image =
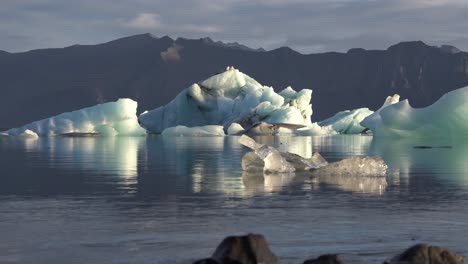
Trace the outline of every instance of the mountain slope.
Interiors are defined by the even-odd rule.
[[[202,39],[194,40],[181,38],[174,40],[168,37],[156,38],[147,33],[124,38],[97,45],[77,45],[60,49],[45,49],[19,53],[0,52],[0,127],[13,127],[38,119],[124,97],[129,97],[139,102],[139,111],[152,109],[168,102],[183,89],[189,85],[224,70],[226,66],[232,65],[261,82],[280,90],[289,85],[296,89],[309,88],[314,90],[312,102],[314,111],[312,118],[316,121],[328,117],[341,110],[366,106],[375,109],[387,95],[398,93],[404,98],[408,98],[413,106],[419,107],[431,104],[445,92],[468,85],[468,53],[460,52],[454,47],[436,48],[420,42],[404,42],[381,51],[353,49],[345,53],[328,53],[304,55],[285,47],[269,51],[249,49],[241,45],[225,44]]]

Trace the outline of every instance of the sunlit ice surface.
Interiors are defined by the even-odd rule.
[[[264,234],[283,263],[300,263],[307,258],[327,253],[339,253],[347,263],[380,263],[414,243],[425,242],[446,246],[466,256],[468,210],[466,204],[468,197],[467,165],[468,145],[460,141],[431,142],[375,141],[369,136],[336,136],[324,137],[254,137],[257,142],[307,157],[318,151],[330,162],[357,155],[380,155],[390,167],[384,188],[374,188],[382,182],[315,176],[304,173],[280,174],[242,173],[241,158],[248,150],[240,145],[236,136],[202,138],[149,136],[145,137],[77,138],[0,138],[0,231],[2,235],[0,243],[0,263],[81,263],[85,262],[140,263],[187,263],[210,255],[224,236],[254,232]]]

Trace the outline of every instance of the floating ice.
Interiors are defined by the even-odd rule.
[[[257,143],[251,138],[243,134],[239,140],[241,144],[253,150],[253,152],[249,152],[244,155],[242,159],[242,166],[243,170],[249,172],[262,171],[270,173],[278,173],[300,171],[313,170],[314,175],[327,176],[336,176],[349,177],[353,176],[368,177],[386,177],[388,167],[384,161],[378,157],[358,156],[352,157],[335,162],[329,164],[319,153],[315,152],[309,160],[296,154],[285,152],[280,152],[273,147]]]
[[[28,135],[35,134],[39,136],[51,136],[65,134],[90,134],[113,135],[144,135],[146,131],[139,126],[136,114],[137,108],[137,102],[130,99],[120,99],[115,102],[105,103],[75,111],[65,113],[49,118],[33,122],[22,127],[8,130],[6,132],[9,136]]]
[[[239,124],[237,123],[233,123],[228,127],[227,134],[230,135],[237,135],[243,133],[245,131],[243,127]]]
[[[223,126],[212,125],[208,125],[206,126],[192,127],[180,126],[172,127],[164,129],[162,133],[163,136],[187,136],[191,137],[204,136],[222,136],[226,135],[224,133]]]
[[[153,110],[144,112],[138,117],[142,126],[152,133],[160,133],[166,128],[181,125],[187,126],[222,125],[227,129],[232,123],[237,123],[246,128],[263,121],[272,124],[282,123],[306,126],[311,123],[312,108],[310,103],[312,91],[307,88],[298,92],[289,87],[277,94],[272,87],[263,86],[250,77],[232,67],[228,67],[225,72],[215,75],[198,84],[194,84],[184,90],[168,104]]]
[[[326,176],[330,176],[332,177],[336,176],[349,177],[353,176],[368,177],[386,177],[388,167],[384,161],[384,160],[378,157],[360,156],[355,156],[353,157],[347,158],[340,161],[330,163],[326,166],[318,168],[319,169],[313,171],[314,175]]]
[[[348,110],[339,112],[333,116],[325,120],[318,122],[318,124],[322,129],[323,133],[326,133],[327,129],[332,130],[340,134],[358,134],[364,131],[366,128],[360,125],[361,121],[375,112],[366,108],[358,108],[360,109]],[[396,94],[392,96],[388,96],[383,104],[376,112],[377,114],[386,107],[399,101],[400,95]]]
[[[365,130],[365,127],[360,126],[360,122],[366,117],[370,115],[374,112],[366,108],[358,108],[360,109],[342,111],[329,118],[317,123],[323,127],[327,127],[340,134],[358,134]]]
[[[241,144],[255,151],[249,152],[244,155],[242,159],[242,168],[246,171],[262,171],[270,173],[281,172],[291,172],[308,170],[321,167],[327,164],[326,160],[318,153],[313,154],[312,158],[308,159],[302,157],[296,154],[285,152],[281,153],[276,149],[272,147],[258,143],[250,137],[244,135],[238,140]]]
[[[25,130],[25,131],[18,135],[19,137],[30,138],[38,138],[39,136],[34,132],[28,129]]]
[[[397,137],[420,138],[459,138],[468,136],[468,131],[467,127],[468,121],[468,87],[464,87],[447,93],[433,104],[424,108],[412,108],[407,100],[388,106],[383,109],[379,112],[374,113],[362,121],[361,125],[370,129],[375,137]]]

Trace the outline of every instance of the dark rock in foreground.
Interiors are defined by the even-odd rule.
[[[192,264],[219,264],[219,262],[211,258],[205,258],[207,259],[202,259],[195,262]]]
[[[266,240],[262,235],[254,234],[249,234],[245,236],[231,236],[224,239],[216,249],[211,258],[197,261],[196,264],[252,264],[262,263],[275,264],[279,264],[279,260],[271,251]]]
[[[243,236],[231,236],[227,237],[220,243],[211,257],[199,260],[192,264],[279,264],[279,260],[269,248],[268,244],[264,236],[257,234],[250,234]],[[383,264],[464,264],[464,258],[445,248],[426,244],[418,244],[409,248],[402,253],[387,261]],[[343,261],[335,254],[322,255],[317,258],[304,261],[303,264],[343,264]]]
[[[460,264],[464,263],[464,258],[445,248],[426,244],[419,244],[411,247],[401,254],[397,256],[389,262],[384,262],[390,264],[404,263],[415,264]]]
[[[307,260],[302,263],[304,264],[341,264],[343,263],[339,258],[337,255],[332,254],[328,254],[326,255],[322,255],[317,258],[318,259]]]

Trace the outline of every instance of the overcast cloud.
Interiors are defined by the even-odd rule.
[[[309,53],[329,51],[345,51],[351,48],[382,49],[401,41],[422,40],[431,45],[450,44],[464,50],[468,50],[468,0],[180,0],[174,1],[140,0],[0,0],[0,50],[15,52],[39,48],[69,46],[75,44],[95,44],[109,41],[121,37],[148,32],[158,36],[197,38],[209,36],[213,39],[228,42],[236,41],[254,48],[263,47],[269,50],[287,45],[303,53]]]

